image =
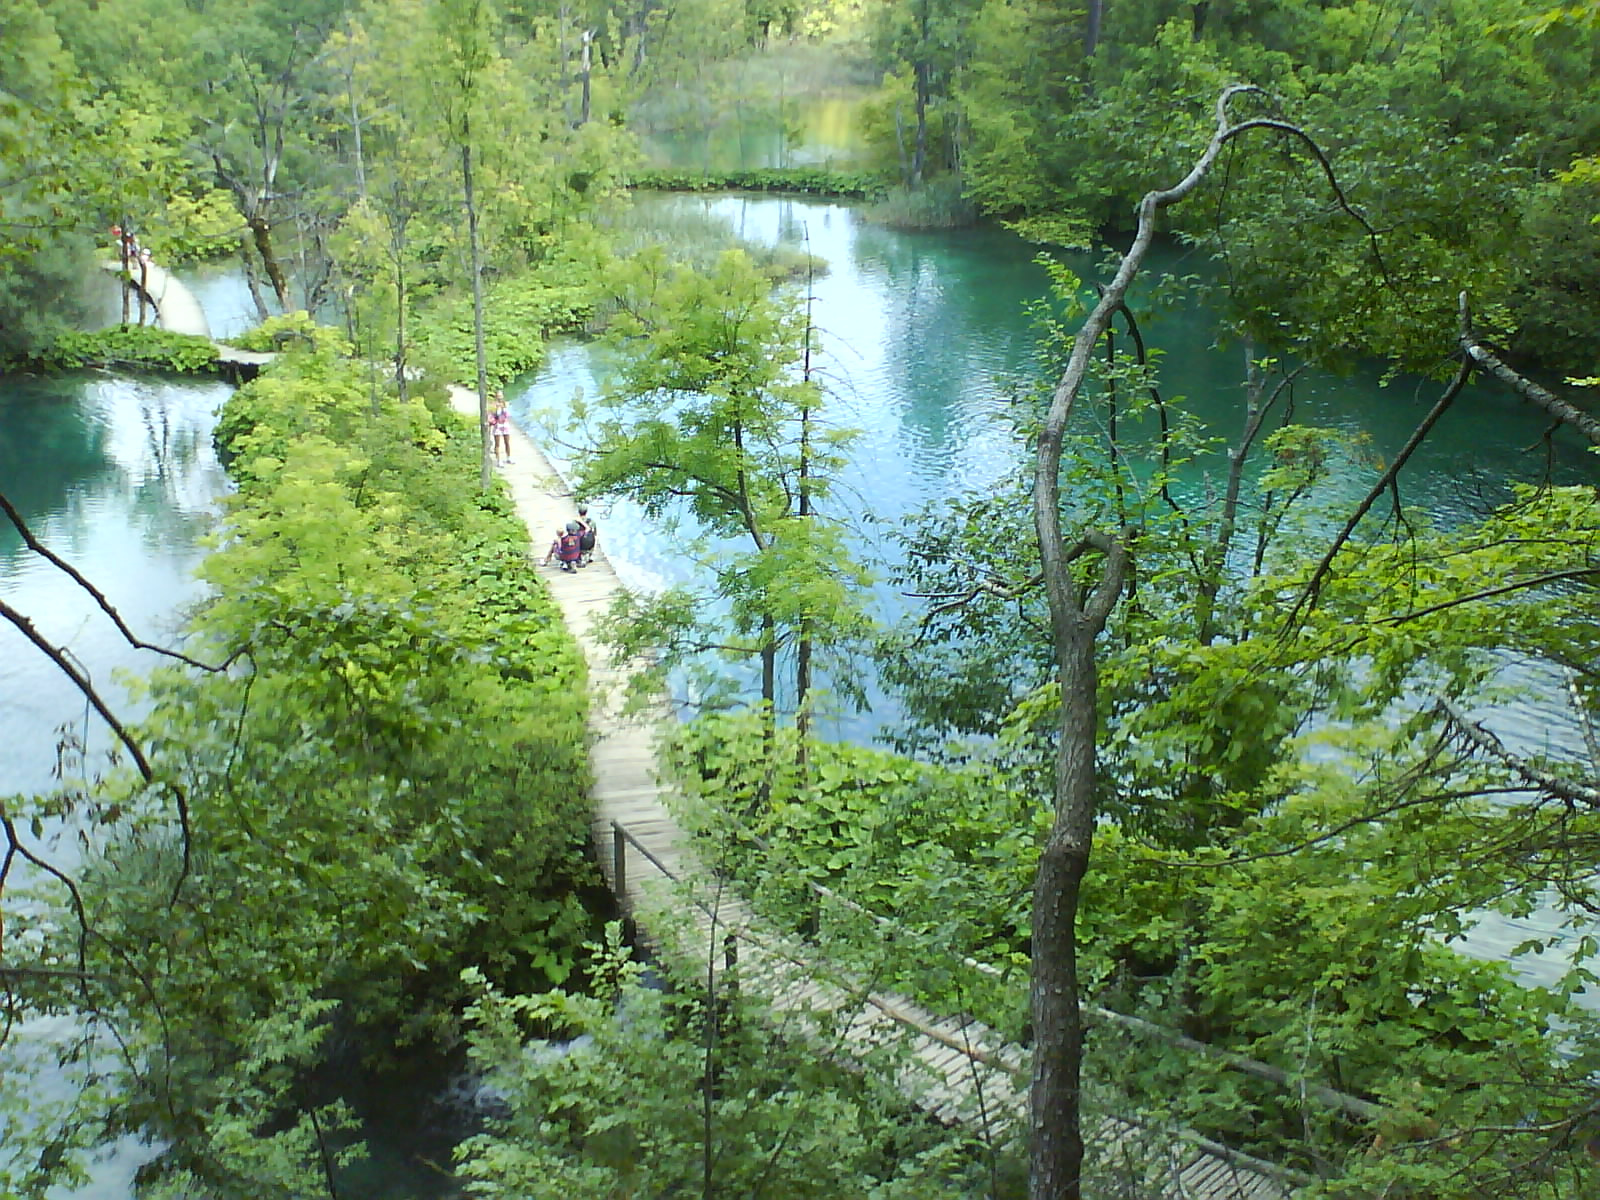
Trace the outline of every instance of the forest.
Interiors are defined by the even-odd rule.
[[[222,405],[214,443],[230,479],[184,635],[121,701],[15,604],[7,575],[24,556],[66,573],[136,642],[103,594],[0,493],[17,557],[0,559],[0,616],[101,715],[112,751],[59,746],[58,788],[0,796],[0,1195],[72,1195],[119,1137],[146,1148],[133,1190],[148,1197],[372,1196],[359,1078],[381,1095],[410,1058],[448,1060],[486,1095],[422,1196],[1127,1197],[1160,1194],[1161,1143],[1112,1156],[1096,1132],[1107,1113],[1233,1148],[1302,1197],[1548,1198],[1600,1195],[1598,941],[1600,508],[1593,484],[1510,478],[1466,520],[1432,521],[1408,491],[1407,463],[1476,379],[1539,411],[1545,448],[1600,445],[1585,403],[1600,374],[1600,7],[1529,0],[1126,0],[275,0],[44,0],[0,9],[0,371],[214,371],[211,342],[124,322],[87,329],[85,279],[126,272],[107,231],[132,230],[160,264],[237,263],[260,324],[239,342],[279,357]],[[697,584],[629,594],[607,620],[618,657],[651,656],[646,685],[696,699],[661,747],[681,811],[723,879],[827,961],[943,1014],[969,1014],[1031,1053],[1030,1112],[1001,1140],[932,1122],[912,1104],[895,1054],[845,1068],[803,1037],[776,1036],[757,995],[717,993],[625,942],[588,847],[585,671],[490,457],[487,428],[452,411],[448,383],[491,395],[542,366],[557,335],[605,347],[606,386],[558,416],[581,498],[619,498],[707,550]],[[1040,249],[1036,369],[1005,401],[1016,461],[997,487],[942,497],[900,526],[892,565],[854,554],[851,501],[833,485],[859,443],[813,366],[815,255],[636,219],[645,190],[773,189],[848,198],[859,220],[906,230],[1004,226]],[[650,140],[758,121],[788,145],[804,98],[844,98],[858,137],[849,162],[732,173],[653,162]],[[1372,370],[1427,387],[1404,448],[1378,461],[1343,428],[1303,423],[1295,397],[1304,372]],[[1196,368],[1160,346],[1161,311],[1201,294],[1239,368],[1229,424],[1206,423],[1185,397]],[[1559,675],[1584,746],[1529,755],[1487,728],[1515,660]],[[1481,916],[1543,913],[1555,931],[1491,962],[1458,945]],[[898,714],[874,745],[823,737],[818,716],[867,703],[866,666]],[[1198,255],[1203,274],[1163,274],[1155,244]],[[1560,960],[1553,987],[1518,972],[1521,954]],[[891,624],[869,602],[879,585],[913,601]],[[73,1032],[42,1050],[29,1031],[50,1018]],[[821,919],[808,883],[852,905]]]

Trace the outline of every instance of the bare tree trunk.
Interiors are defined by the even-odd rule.
[[[770,712],[775,712],[776,690],[776,666],[777,652],[775,619],[769,614],[763,614],[761,621],[761,643],[760,650],[762,699],[767,703]]]
[[[1206,549],[1197,590],[1197,640],[1204,645],[1210,645],[1217,633],[1216,602],[1237,528],[1244,467],[1267,416],[1285,390],[1300,372],[1299,367],[1279,382],[1270,395],[1266,395],[1266,382],[1255,358],[1253,345],[1247,341],[1244,346],[1246,374],[1246,404],[1245,421],[1239,442],[1227,450],[1229,468],[1216,537]]]
[[[1033,489],[1033,504],[1060,691],[1059,741],[1054,774],[1054,824],[1043,849],[1035,883],[1032,940],[1033,970],[1030,996],[1035,1038],[1030,1107],[1029,1200],[1080,1200],[1083,1150],[1081,1122],[1082,1017],[1076,970],[1076,920],[1082,879],[1089,863],[1096,814],[1095,789],[1097,676],[1093,646],[1114,608],[1127,576],[1128,558],[1122,543],[1102,531],[1088,530],[1069,548],[1062,537],[1060,466],[1067,425],[1088,372],[1092,353],[1121,306],[1154,236],[1158,211],[1186,196],[1203,179],[1226,142],[1249,128],[1268,127],[1306,136],[1286,122],[1258,119],[1229,124],[1227,106],[1234,94],[1255,89],[1230,86],[1217,100],[1215,133],[1189,174],[1173,188],[1147,193],[1140,203],[1137,233],[1120,266],[1076,336],[1067,365],[1052,397],[1040,429]],[[1104,557],[1102,566],[1086,597],[1071,568],[1075,560],[1093,551]]]
[[[259,213],[250,217],[248,221],[254,244],[282,311],[288,311],[290,307],[286,279],[273,249],[270,223]]]
[[[1034,1039],[1030,1119],[1030,1196],[1036,1200],[1078,1200],[1083,1156],[1081,1078],[1084,1037],[1078,983],[1075,926],[1082,881],[1088,869],[1093,834],[1097,679],[1095,657],[1096,628],[1078,614],[1064,643],[1057,643],[1057,662],[1062,691],[1058,749],[1055,767],[1056,821],[1039,859],[1033,895],[1033,969],[1030,1002]]]
[[[909,182],[910,177],[910,167],[907,155],[905,141],[905,132],[902,109],[897,101],[895,109],[895,128],[897,152],[900,166],[901,180]]]
[[[1088,0],[1084,39],[1084,59],[1090,59],[1096,51],[1100,39],[1103,15],[1104,0]]]
[[[365,169],[362,124],[353,87],[348,92],[350,111],[350,117],[354,141],[353,146],[358,189],[358,195],[363,199],[367,199],[368,189]]]
[[[399,399],[403,404],[408,398],[408,388],[406,350],[406,294],[403,255],[397,254],[395,276],[396,306],[396,318],[394,360],[395,382]]]
[[[267,320],[269,312],[260,288],[259,276],[256,266],[255,259],[252,255],[250,242],[247,237],[241,241],[241,259],[247,287],[255,308],[258,322]]]
[[[591,105],[591,79],[593,30],[585,30],[582,35],[581,64],[581,102],[578,128],[585,125],[590,121]]]
[[[810,725],[809,695],[812,683],[813,623],[810,617],[803,617],[799,624],[797,638],[796,685],[796,724],[802,764],[807,753],[806,740]],[[809,406],[802,411],[801,419],[797,514],[803,522],[812,516],[810,464],[810,441],[812,414]],[[806,303],[806,321],[802,362],[802,381],[808,385],[812,380],[812,288],[814,281],[808,279]]]
[[[927,123],[927,104],[930,87],[930,68],[926,62],[919,62],[915,69],[915,105],[916,123],[910,186],[915,190],[922,186],[926,163]]]
[[[121,230],[128,228],[127,223],[117,227],[117,247],[121,269],[119,278],[121,289],[121,324],[127,325],[130,317],[131,274],[127,241]]]
[[[480,486],[487,492],[491,484],[491,468],[492,446],[489,419],[481,255],[477,211],[475,202],[470,132],[470,126],[464,118],[461,151],[464,197],[468,220],[474,315],[474,340],[481,437]]]

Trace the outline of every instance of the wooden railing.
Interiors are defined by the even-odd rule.
[[[1322,1084],[1304,1080],[1270,1064],[1199,1041],[1173,1029],[1096,1005],[1085,1005],[1084,1015],[1167,1043],[1218,1062],[1225,1067],[1297,1092],[1307,1099],[1361,1121],[1378,1122],[1387,1112],[1382,1106]],[[867,997],[867,1002],[915,1032],[935,1040],[992,1069],[1016,1072],[1021,1052],[1011,1061],[990,1049],[950,1035],[882,997]],[[684,882],[620,822],[612,819],[612,866],[615,892],[625,903],[628,874],[627,848],[630,844],[669,881]],[[1191,1131],[1184,1131],[1184,1139],[1213,1154],[1300,1187],[1313,1182],[1312,1176],[1242,1153]],[[859,915],[890,934],[904,932],[902,924],[871,910],[821,883],[806,878],[805,885],[814,895]],[[962,956],[961,965],[990,977],[1003,977],[1002,969],[969,956]],[[737,962],[736,933],[726,935],[725,959],[730,968]],[[744,832],[760,849],[771,849],[757,834]],[[711,916],[711,908],[695,900],[691,901]]]

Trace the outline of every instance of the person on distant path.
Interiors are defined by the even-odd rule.
[[[587,505],[579,505],[577,510],[580,529],[580,549],[583,555],[578,565],[586,566],[593,561],[593,554],[597,541],[597,523],[589,514]]]
[[[509,465],[511,461],[511,444],[510,440],[511,424],[507,404],[502,390],[497,392],[489,420],[493,454],[497,465]]]
[[[559,529],[542,565],[548,565],[553,558],[558,559],[564,572],[575,573],[582,554],[581,545],[581,528],[576,521],[569,521],[563,530]]]

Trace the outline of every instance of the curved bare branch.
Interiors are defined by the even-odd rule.
[[[227,670],[243,651],[237,651],[221,664],[207,664],[177,651],[144,641],[133,633],[116,609],[99,589],[74,567],[52,551],[37,539],[18,511],[4,494],[0,492],[0,509],[15,527],[28,549],[41,557],[66,574],[94,599],[99,608],[107,615],[127,642],[136,649],[149,650],[204,671],[216,673]]]
[[[1600,789],[1561,777],[1510,751],[1499,738],[1472,720],[1449,697],[1437,696],[1434,709],[1446,718],[1447,723],[1477,749],[1510,769],[1541,792],[1568,803],[1579,804],[1592,809],[1600,809]]]
[[[111,710],[86,674],[61,649],[42,636],[28,617],[0,599],[0,615],[15,627],[64,673],[104,721],[127,751],[147,784],[162,786],[173,796],[181,833],[182,864],[173,889],[173,899],[177,897],[190,871],[192,850],[191,826],[187,798],[182,788],[172,781],[158,781],[156,774],[139,743]]]
[[[1393,487],[1400,471],[1434,426],[1457,397],[1470,378],[1472,370],[1471,363],[1464,363],[1440,397],[1418,425],[1382,476],[1372,487],[1331,543],[1287,615],[1283,627],[1285,634],[1292,629],[1305,611],[1315,606],[1321,588],[1337,555],[1347,543],[1362,519],[1382,495]]]

